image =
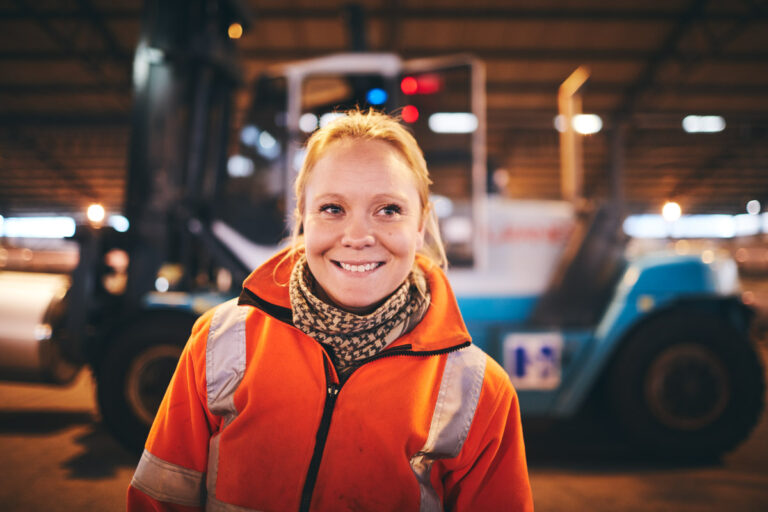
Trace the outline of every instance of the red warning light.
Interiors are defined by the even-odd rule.
[[[411,105],[406,105],[402,110],[401,115],[404,122],[409,123],[413,123],[417,121],[419,116],[418,110],[415,106]]]
[[[417,93],[418,89],[418,81],[413,77],[409,76],[403,78],[401,82],[401,89],[404,94],[408,95],[412,95]]]
[[[442,87],[442,81],[439,75],[430,73],[422,75],[417,78],[417,90],[419,94],[432,94],[436,93],[440,91]]]

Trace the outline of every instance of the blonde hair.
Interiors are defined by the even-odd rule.
[[[414,137],[400,124],[398,119],[372,109],[364,112],[357,108],[345,112],[345,115],[336,119],[314,133],[307,141],[305,158],[295,182],[296,207],[294,211],[294,224],[289,251],[286,256],[286,260],[303,250],[302,222],[305,204],[305,188],[313,169],[316,164],[327,152],[332,145],[340,141],[356,139],[382,141],[389,144],[400,153],[414,174],[422,209],[422,218],[425,228],[424,243],[418,252],[427,257],[431,263],[445,269],[447,268],[447,259],[434,209],[429,199],[429,187],[432,183],[423,154]]]

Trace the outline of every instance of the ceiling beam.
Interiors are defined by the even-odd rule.
[[[669,190],[668,197],[673,199],[686,196],[692,191],[705,185],[718,172],[733,172],[730,165],[733,160],[737,160],[756,148],[764,147],[768,139],[768,130],[763,130],[748,137],[737,140],[732,139],[723,145],[720,151],[700,165],[695,167],[689,174],[678,179]]]
[[[486,60],[559,61],[648,61],[649,55],[648,51],[628,49],[556,48],[527,48],[445,47],[410,46],[401,48],[400,53],[405,57],[439,56],[457,53],[470,53]],[[308,48],[303,47],[275,48],[264,47],[256,48],[242,48],[240,53],[246,60],[259,60],[275,62],[310,58],[348,51],[345,47],[328,46]],[[24,50],[0,50],[0,61],[47,61],[78,60],[101,61],[114,59],[110,52],[86,50],[68,52]],[[763,64],[768,63],[768,51],[723,53],[706,58],[708,62],[723,63],[748,63]],[[673,53],[670,58],[681,60],[690,60],[699,58],[700,52],[681,51]],[[375,51],[387,51],[387,48],[371,48]]]
[[[72,37],[64,34],[48,19],[35,18],[36,22],[43,31],[60,49],[63,55],[78,60],[81,64],[99,83],[108,82],[112,79],[106,70],[103,61],[93,58],[79,50]],[[131,80],[130,59],[126,59],[122,56],[124,52],[115,49],[107,50],[108,57],[122,65],[122,77],[128,84]],[[25,0],[12,0],[18,9],[33,16],[38,12]],[[114,98],[112,104],[122,107],[130,103],[120,98]],[[99,33],[104,33],[105,29]]]
[[[91,127],[95,126],[124,127],[129,127],[130,123],[130,112],[111,112],[103,111],[98,113],[90,114],[79,113],[73,114],[50,114],[38,112],[21,112],[0,114],[0,126],[18,128],[26,126],[75,127]]]
[[[402,57],[440,56],[455,53],[471,53],[483,59],[558,61],[648,61],[649,55],[648,51],[627,49],[599,49],[559,48],[555,49],[537,48],[521,48],[447,47],[425,47],[410,46],[401,48]],[[278,61],[307,58],[347,51],[343,47],[316,47],[311,49],[301,48],[243,48],[240,53],[247,59]],[[721,62],[768,63],[768,51],[757,52],[735,52],[712,57],[712,62]],[[682,59],[694,58],[699,53],[684,52],[675,52],[671,57]]]
[[[129,63],[131,60],[131,55],[121,47],[116,38],[108,27],[105,17],[98,11],[94,7],[89,0],[78,0],[78,4],[82,13],[90,23],[91,27],[99,34],[112,58],[119,62]]]
[[[652,86],[661,67],[665,62],[676,55],[676,51],[682,39],[688,32],[695,21],[700,18],[710,0],[693,0],[679,17],[674,25],[669,31],[656,51],[651,54],[637,78],[627,87],[619,104],[613,116],[616,126],[631,117],[635,109],[640,96]]]
[[[63,55],[82,61],[85,67],[91,72],[97,75],[104,75],[104,71],[101,63],[86,52],[79,51],[70,37],[66,36],[47,19],[36,17],[37,11],[24,0],[13,0],[19,9],[33,17],[35,21],[46,35],[59,47],[61,51],[60,56]],[[108,51],[106,55],[111,55]]]
[[[551,20],[576,21],[616,21],[625,22],[674,21],[680,13],[672,9],[644,9],[630,8],[626,9],[561,7],[549,9],[539,8],[496,7],[482,8],[399,8],[389,7],[365,9],[368,15],[375,18],[388,18],[395,10],[399,19],[443,19],[504,20],[517,19],[529,21],[547,21]],[[315,7],[311,8],[255,7],[253,11],[255,20],[262,21],[277,19],[321,19],[336,18],[341,15],[341,10],[337,8]],[[83,14],[77,10],[52,8],[39,11],[35,18],[67,20],[81,18]],[[105,7],[101,12],[105,18],[124,19],[140,19],[141,9]],[[34,18],[28,13],[21,10],[0,12],[0,20],[29,20]],[[734,10],[709,13],[704,19],[717,20],[735,20],[742,14]],[[758,19],[766,19],[766,12],[758,13]]]
[[[79,83],[46,82],[44,83],[22,83],[0,84],[0,94],[27,95],[47,95],[70,94],[90,94],[111,93],[130,94],[132,90],[130,85],[126,83],[79,84]]]
[[[401,0],[391,0],[390,5],[389,14],[383,17],[383,29],[382,46],[384,50],[399,53],[401,46],[401,37],[403,16],[402,13],[403,9]]]
[[[102,200],[100,196],[87,180],[82,179],[73,169],[65,165],[46,148],[39,144],[35,138],[17,130],[4,130],[3,139],[12,141],[17,148],[28,152],[46,168],[51,171],[51,185],[55,184],[69,190],[74,194],[73,198],[80,198],[84,201],[95,202]]]
[[[714,83],[694,83],[688,84],[672,83],[670,84],[656,84],[654,88],[655,92],[692,95],[733,96],[766,96],[768,89],[765,84],[754,84],[736,83],[732,84]],[[492,93],[530,94],[535,93],[550,93],[555,94],[560,84],[559,82],[533,82],[491,81],[487,83],[487,92]],[[592,93],[605,94],[616,94],[624,91],[625,84],[621,82],[603,82],[591,81],[584,86],[584,92],[587,97]]]

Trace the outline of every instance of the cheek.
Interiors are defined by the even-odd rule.
[[[310,218],[303,220],[304,239],[304,243],[308,251],[314,248],[324,245],[327,239],[331,238],[332,234],[329,229],[323,227],[317,220]]]
[[[388,247],[390,251],[401,256],[409,256],[416,251],[421,248],[422,242],[422,238],[414,228],[400,230],[396,229],[387,230],[382,241]]]

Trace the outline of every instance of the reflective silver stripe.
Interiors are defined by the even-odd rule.
[[[437,459],[456,457],[460,452],[468,434],[478,403],[483,381],[487,359],[486,354],[472,344],[468,347],[448,354],[428,435],[424,447],[411,458],[410,464],[419,483],[421,495],[420,508],[422,512],[443,510],[438,494],[431,484],[430,475],[432,464]]]
[[[234,404],[233,395],[243,378],[246,366],[246,341],[245,324],[248,308],[237,305],[237,299],[233,299],[222,304],[217,308],[211,321],[206,347],[206,390],[208,406],[211,413],[224,417],[224,426],[228,425],[238,414]],[[206,510],[227,511],[247,511],[247,509],[224,503],[216,499],[216,487],[218,472],[220,431],[210,439],[206,485],[207,491]]]
[[[144,450],[130,485],[143,492],[154,499],[165,502],[188,506],[200,506],[202,502],[202,489],[204,473],[173,464],[165,461]]]
[[[245,357],[246,340],[245,335],[245,320],[248,308],[237,306],[237,299],[232,299],[219,306],[215,312],[210,325],[206,348],[206,379],[208,408],[214,414],[221,416],[227,416],[227,422],[231,420],[237,412],[233,401],[233,394],[243,378],[246,364]]]
[[[209,501],[215,497],[215,493],[218,474],[219,451],[220,437],[220,432],[211,437],[209,443],[209,447],[207,473],[206,485],[208,498]]]

